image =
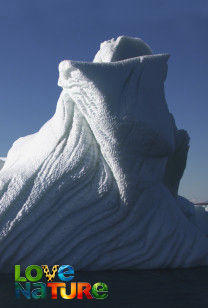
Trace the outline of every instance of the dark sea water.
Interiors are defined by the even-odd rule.
[[[103,300],[83,300],[74,299],[72,300],[53,300],[49,299],[50,295],[48,295],[48,299],[44,300],[42,299],[38,300],[30,299],[32,300],[23,299],[16,299],[14,291],[14,275],[0,275],[0,308],[19,307],[60,307],[64,306],[71,307],[77,306],[82,307],[90,306],[99,307],[135,307],[146,308],[150,307],[169,308],[177,308],[181,307],[186,308],[208,308],[208,267],[202,267],[200,268],[169,270],[115,271],[83,272],[77,272],[74,281],[90,282],[92,284],[99,281],[104,282],[108,285],[109,291],[109,297]]]

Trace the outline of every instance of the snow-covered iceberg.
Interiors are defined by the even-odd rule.
[[[77,269],[97,270],[110,269],[179,267],[208,265],[208,238],[206,233],[197,222],[194,205],[178,195],[178,186],[186,164],[189,140],[188,133],[177,129],[164,97],[164,82],[166,78],[168,54],[153,55],[151,49],[140,39],[120,37],[103,43],[93,62],[62,61],[59,68],[60,74],[58,83],[63,90],[58,101],[55,114],[37,133],[18,139],[9,151],[4,167],[0,170],[0,271],[11,271],[14,264],[21,264],[26,266],[30,264],[70,264]]]

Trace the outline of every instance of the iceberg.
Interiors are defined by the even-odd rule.
[[[58,84],[62,89],[54,116],[34,134],[18,139],[9,151],[4,165],[0,172],[0,272],[10,272],[15,264],[26,266],[33,264],[70,264],[77,270],[142,269],[188,267],[208,265],[208,231],[204,226],[208,225],[207,215],[201,214],[204,223],[202,228],[197,217],[195,206],[183,197],[178,196],[178,187],[186,165],[189,142],[189,137],[186,131],[177,129],[173,115],[169,112],[164,93],[164,84],[167,73],[168,54],[153,54],[151,48],[140,39],[121,36],[101,44],[100,49],[92,62],[62,61],[59,66],[59,77]]]

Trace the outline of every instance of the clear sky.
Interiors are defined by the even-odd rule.
[[[200,200],[208,200],[208,120],[208,38],[208,0],[110,0],[98,1],[92,0],[0,0],[0,40],[1,44],[0,53],[0,156],[6,156],[9,149],[14,141],[21,136],[31,134],[41,127],[54,113],[57,100],[61,90],[57,85],[58,73],[58,63],[64,59],[91,61],[99,47],[101,41],[122,35],[140,37],[152,47],[154,53],[171,53],[168,76],[166,82],[166,96],[170,111],[174,114],[178,127],[187,129],[191,138],[191,146],[189,154],[187,167],[181,185],[180,193],[189,198]]]

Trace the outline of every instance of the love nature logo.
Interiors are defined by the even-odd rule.
[[[21,265],[15,265],[15,293],[17,299],[23,298],[30,299],[46,299],[49,294],[49,298],[54,299],[62,298],[63,299],[74,299],[76,298],[80,300],[84,298],[91,299],[104,299],[108,297],[108,288],[107,284],[103,282],[99,282],[95,283],[91,286],[91,284],[87,282],[70,282],[75,278],[75,273],[73,267],[69,265],[54,265],[50,272],[48,265],[30,265],[26,268],[25,272],[25,276],[21,276]],[[57,275],[61,282],[52,282]],[[44,275],[47,280],[47,284],[41,281]]]

